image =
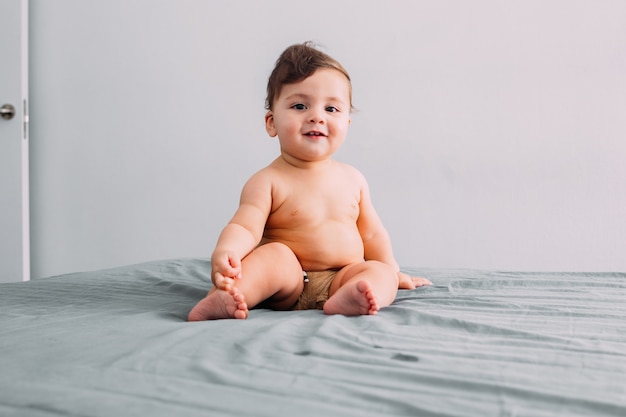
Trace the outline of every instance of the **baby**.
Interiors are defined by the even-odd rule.
[[[427,279],[411,277],[401,272],[393,254],[389,236],[372,204],[367,182],[361,173],[351,166],[336,161],[331,158],[345,140],[351,120],[352,100],[351,82],[348,73],[337,61],[309,44],[292,45],[283,52],[270,76],[267,87],[265,126],[269,136],[278,138],[281,153],[272,163],[252,176],[242,190],[238,210],[221,234],[211,258],[213,287],[205,298],[199,301],[189,314],[189,321],[227,318],[246,319],[250,309],[256,306],[280,310],[323,309],[325,314],[372,315],[394,301],[398,288],[408,289],[431,284]]]

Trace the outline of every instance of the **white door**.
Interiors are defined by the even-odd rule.
[[[27,30],[28,0],[0,0],[0,188],[0,282],[28,280],[30,275],[29,256],[28,166],[28,143],[27,78]]]

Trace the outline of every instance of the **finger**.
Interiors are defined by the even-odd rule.
[[[399,283],[399,289],[402,289],[411,290],[415,288],[415,284],[413,284],[413,282],[409,280],[401,280]]]
[[[215,272],[215,277],[214,281],[217,288],[221,290],[230,291],[232,288],[234,284],[234,280],[231,278],[225,277],[222,273],[218,272]]]
[[[412,277],[412,283],[417,287],[432,285],[432,282],[429,280],[425,278],[419,277]]]
[[[230,265],[232,269],[232,273],[230,276],[236,279],[241,279],[241,263],[240,259],[237,258],[232,256],[229,256],[229,265]]]

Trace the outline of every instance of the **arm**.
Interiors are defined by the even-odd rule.
[[[215,286],[221,289],[229,290],[233,284],[233,280],[241,278],[241,260],[251,252],[258,244],[262,237],[266,221],[271,209],[272,198],[271,193],[271,184],[265,175],[257,173],[248,181],[242,190],[239,207],[234,216],[222,231],[211,258],[212,266],[212,280]]]
[[[363,177],[363,185],[361,193],[360,209],[360,213],[357,225],[363,241],[365,260],[377,260],[391,266],[398,275],[398,288],[403,289],[413,289],[417,287],[432,284],[428,279],[419,277],[412,277],[400,271],[398,264],[394,257],[390,237],[372,204],[368,185]]]
[[[362,181],[361,196],[359,204],[359,216],[357,220],[357,226],[363,242],[365,260],[376,260],[385,263],[392,267],[394,271],[399,272],[399,267],[394,257],[390,237],[372,204],[368,185],[363,177]]]

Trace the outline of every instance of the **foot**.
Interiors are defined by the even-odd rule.
[[[248,316],[248,308],[243,296],[235,286],[230,291],[218,290],[211,290],[207,296],[198,302],[190,312],[188,316],[188,321],[196,321],[233,318],[238,319],[246,319]]]
[[[340,314],[348,316],[365,315],[375,315],[380,308],[374,293],[369,282],[364,280],[354,282],[350,282],[339,288],[327,301],[324,306],[324,314]]]

